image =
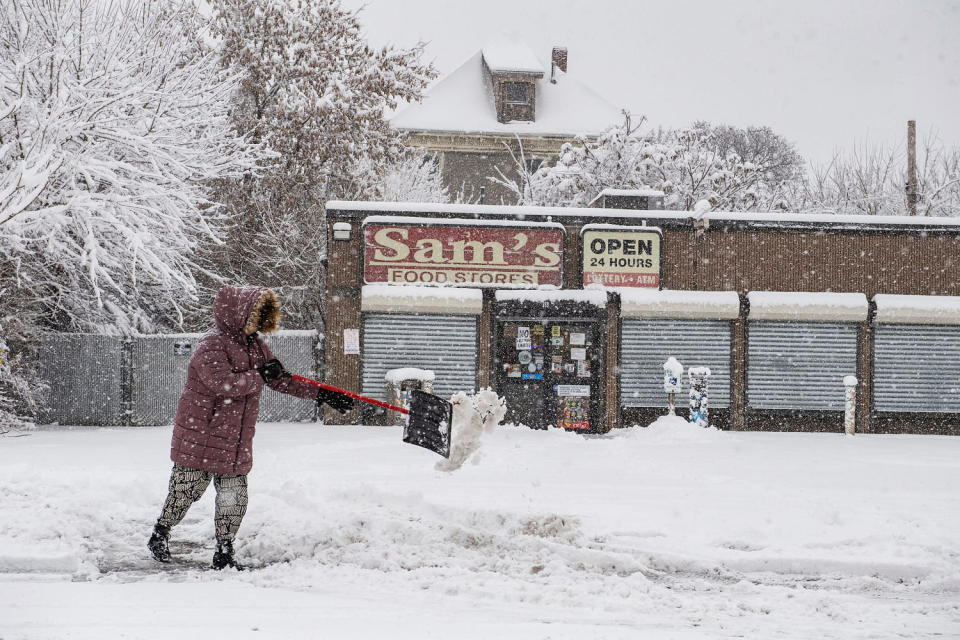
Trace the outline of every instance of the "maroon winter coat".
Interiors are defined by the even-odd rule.
[[[217,330],[206,334],[201,338],[189,364],[186,384],[178,403],[171,448],[171,459],[181,466],[222,475],[245,475],[252,469],[252,445],[258,413],[260,396],[264,383],[256,368],[274,356],[256,331],[271,332],[277,328],[279,321],[279,303],[275,294],[265,288],[223,286],[214,300],[213,311]],[[287,378],[268,383],[275,390],[303,398],[315,399],[318,391],[313,386]]]

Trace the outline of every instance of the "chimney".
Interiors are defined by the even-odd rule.
[[[553,47],[552,52],[551,79],[551,83],[556,83],[555,72],[557,68],[566,73],[567,69],[567,63],[568,55],[566,47]]]

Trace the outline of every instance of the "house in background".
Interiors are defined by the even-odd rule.
[[[553,162],[564,143],[572,141],[578,136],[593,139],[622,118],[622,112],[568,73],[568,54],[565,48],[553,47],[550,64],[544,64],[528,46],[522,43],[500,41],[484,47],[458,68],[435,83],[425,94],[424,100],[401,109],[391,119],[391,127],[408,134],[407,145],[412,148],[424,148],[437,158],[445,185],[452,195],[461,194],[464,201],[487,204],[516,204],[516,198],[510,190],[490,180],[501,172],[512,180],[519,178],[516,159],[522,158],[529,172],[535,170],[544,162]]]

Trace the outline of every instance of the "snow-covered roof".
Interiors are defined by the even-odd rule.
[[[651,290],[618,288],[621,298],[621,317],[711,319],[735,319],[739,316],[740,302],[738,294],[733,291],[705,291]]]
[[[506,301],[511,300],[525,302],[561,302],[565,301],[576,302],[585,302],[601,308],[605,307],[607,302],[607,294],[605,290],[599,289],[574,290],[544,289],[515,291],[511,290],[497,290],[495,296],[496,301]]]
[[[482,291],[478,289],[447,287],[429,287],[386,284],[369,284],[363,286],[361,292],[361,312],[407,313],[440,313],[462,315],[479,315],[482,310]]]
[[[925,324],[950,325],[960,325],[960,296],[933,296],[911,295],[877,294],[873,299],[876,306],[876,321],[882,323]]]
[[[860,293],[752,291],[747,294],[750,306],[749,314],[751,320],[847,322],[860,322],[866,320],[869,308],[866,296]]]
[[[960,229],[960,217],[887,216],[753,212],[734,212],[712,211],[703,216],[687,211],[632,210],[577,207],[543,207],[512,205],[494,205],[357,201],[332,201],[327,202],[327,210],[388,213],[433,214],[450,214],[480,217],[485,216],[511,216],[522,219],[549,218],[636,219],[638,224],[645,220],[684,220],[692,222],[695,218],[705,218],[712,222],[732,222],[755,223],[759,226],[769,223],[774,226],[799,223],[828,228],[842,228],[859,229],[865,227],[909,226],[921,229],[931,227]]]
[[[481,51],[483,59],[491,71],[495,73],[519,73],[544,75],[546,69],[529,46],[522,42],[515,40],[509,41],[504,38],[485,45]]]
[[[442,78],[426,91],[422,102],[408,105],[398,110],[390,119],[392,128],[407,131],[533,135],[570,137],[575,135],[596,136],[620,121],[622,117],[621,111],[568,73],[557,70],[555,84],[544,78],[536,80],[535,121],[498,122],[490,77],[483,70],[485,50],[477,52],[458,68]]]

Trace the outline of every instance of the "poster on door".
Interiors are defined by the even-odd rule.
[[[585,430],[590,428],[590,418],[589,397],[579,396],[558,396],[558,415],[557,426],[562,429],[581,430]]]

